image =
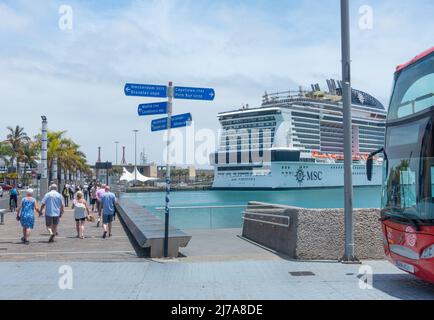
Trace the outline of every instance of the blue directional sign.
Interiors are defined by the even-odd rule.
[[[166,98],[167,96],[167,87],[165,86],[156,85],[140,84],[133,84],[127,83],[124,88],[125,96],[151,97]]]
[[[201,88],[181,87],[175,87],[174,90],[174,98],[179,99],[200,100],[202,100],[213,101],[215,97],[215,93],[214,89],[208,88]]]
[[[155,103],[143,104],[139,105],[138,110],[138,115],[141,116],[157,115],[162,114],[166,114],[168,110],[168,103],[166,102],[162,102],[160,103]]]
[[[175,115],[177,116],[172,116],[171,121],[171,128],[177,128],[186,127],[188,124],[188,122],[192,121],[192,117],[190,113],[185,113],[187,114]],[[161,119],[153,120],[151,124],[151,132],[166,130],[169,128],[167,126],[168,118],[163,118]]]

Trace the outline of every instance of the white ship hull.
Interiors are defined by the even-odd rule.
[[[220,166],[216,166],[213,188],[218,189],[293,189],[316,188],[331,188],[344,186],[344,164],[338,164],[307,163],[303,162],[276,162],[266,167],[260,168],[245,172],[241,171],[219,171]],[[382,183],[382,166],[375,165],[373,169],[373,174],[372,181],[367,181],[366,170],[366,166],[362,164],[355,164],[353,167],[353,185],[357,187],[366,186],[380,186]]]

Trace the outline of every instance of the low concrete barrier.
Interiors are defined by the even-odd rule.
[[[116,206],[120,218],[129,236],[139,255],[154,258],[160,258],[164,256],[164,235],[165,227],[164,222],[156,216],[152,214],[147,210],[139,205],[131,201],[121,199]],[[189,235],[177,228],[170,226],[169,231],[169,247],[168,253],[169,257],[178,257],[180,247],[186,247],[191,239]],[[142,252],[139,248],[145,249]]]
[[[344,209],[308,209],[255,202],[250,202],[244,216],[243,233],[244,237],[278,252],[283,253],[294,259],[311,260],[337,260],[343,257],[344,251]],[[354,209],[355,254],[360,259],[384,259],[381,226],[379,221],[380,209]]]

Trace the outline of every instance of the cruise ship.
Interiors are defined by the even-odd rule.
[[[303,90],[300,86],[298,90],[263,95],[262,106],[256,109],[245,106],[238,110],[222,113],[218,115],[221,126],[218,149],[210,155],[210,160],[215,169],[213,188],[218,189],[286,189],[309,188],[342,187],[344,183],[344,140],[342,94],[342,82],[331,79],[326,81],[328,90],[322,90],[319,84],[311,84],[311,90]],[[368,93],[353,88],[352,96],[353,170],[353,186],[372,186],[381,185],[383,159],[375,158],[372,182],[366,179],[366,161],[368,154],[382,147],[384,143],[386,111],[382,103]]]

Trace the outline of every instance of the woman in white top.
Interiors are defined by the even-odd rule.
[[[74,217],[76,222],[77,238],[84,239],[84,227],[86,219],[90,214],[87,202],[84,200],[84,196],[82,192],[80,191],[76,193],[76,198],[73,202],[72,208],[74,211]]]

